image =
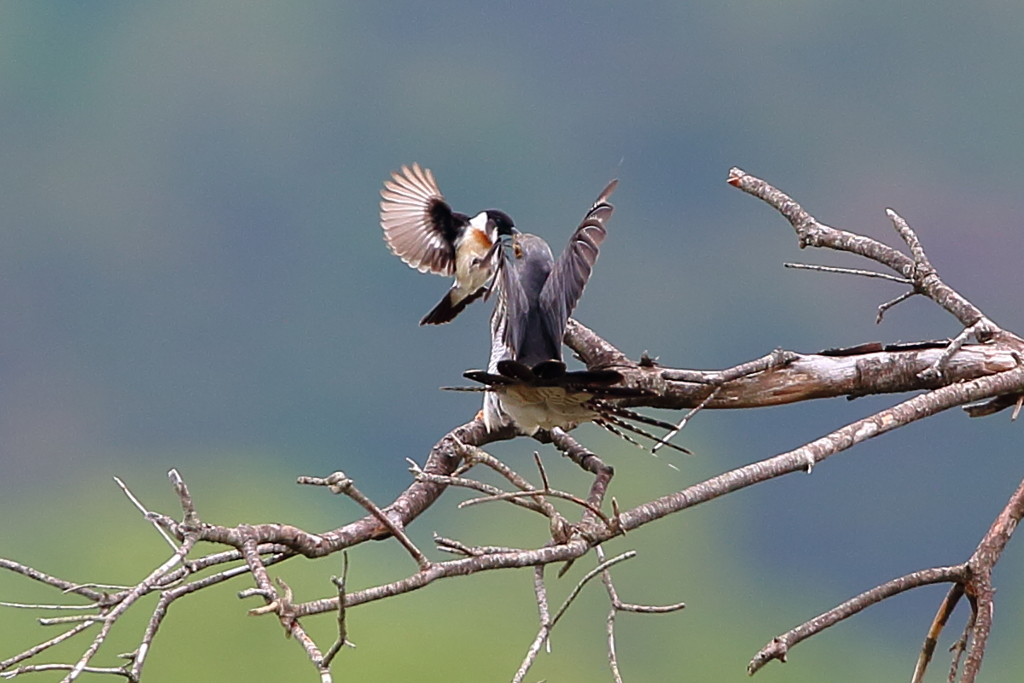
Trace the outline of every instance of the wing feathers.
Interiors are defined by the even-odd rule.
[[[540,303],[550,329],[563,332],[568,319],[579,300],[588,281],[599,254],[599,248],[607,234],[605,224],[610,218],[614,209],[607,201],[619,182],[613,179],[604,189],[570,239],[568,245],[556,261],[540,295]]]
[[[414,163],[412,167],[402,166],[401,170],[394,172],[381,191],[380,220],[387,246],[408,265],[422,272],[453,275],[455,266],[454,238],[461,216],[453,213],[437,186],[431,171]]]

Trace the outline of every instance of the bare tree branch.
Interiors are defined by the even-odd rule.
[[[614,400],[621,407],[648,407],[691,411],[651,450],[656,450],[701,410],[753,408],[829,397],[921,392],[787,452],[759,460],[623,511],[612,497],[610,515],[604,507],[614,471],[598,455],[560,428],[536,434],[594,477],[585,498],[551,482],[538,457],[539,486],[481,448],[487,444],[520,436],[513,426],[488,432],[481,419],[459,426],[437,441],[423,467],[412,464],[413,481],[388,505],[380,508],[339,471],[327,477],[301,477],[298,483],[319,485],[352,498],[369,514],[326,532],[313,533],[285,523],[225,526],[203,522],[182,477],[174,469],[168,474],[181,506],[181,521],[146,509],[119,479],[118,485],[174,549],[174,554],[133,587],[98,590],[96,585],[71,583],[10,560],[0,559],[0,568],[86,600],[86,605],[8,605],[21,608],[62,609],[88,612],[45,621],[75,624],[68,630],[0,663],[0,671],[15,674],[54,670],[67,671],[64,681],[73,681],[84,672],[117,675],[137,683],[158,630],[172,602],[237,577],[250,576],[251,585],[238,595],[263,599],[252,615],[272,614],[302,647],[322,683],[331,683],[331,664],[348,641],[347,613],[352,607],[415,591],[440,580],[495,570],[532,567],[539,629],[514,680],[523,680],[557,622],[588,581],[600,575],[612,605],[606,623],[608,654],[613,680],[622,681],[615,646],[615,616],[622,611],[650,614],[676,611],[684,605],[648,606],[621,602],[611,577],[610,566],[634,555],[630,550],[606,562],[601,544],[654,521],[742,489],[793,472],[810,472],[814,466],[864,441],[962,405],[975,417],[1024,404],[1024,339],[999,327],[939,277],[914,229],[892,209],[885,212],[909,254],[871,238],[824,225],[779,189],[736,168],[727,181],[779,211],[796,231],[799,245],[849,252],[879,264],[896,274],[826,266],[794,266],[825,272],[881,278],[912,289],[879,307],[878,320],[891,307],[913,295],[925,297],[955,317],[963,327],[951,340],[895,344],[871,343],[807,354],[777,349],[760,358],[718,371],[663,367],[645,353],[636,363],[583,324],[570,320],[564,340],[590,369],[615,368],[626,386],[643,390],[638,397]],[[993,597],[991,574],[1024,511],[1023,481],[967,563],[918,571],[876,587],[772,640],[750,663],[751,674],[772,659],[784,660],[791,646],[880,601],[919,586],[942,582],[953,584],[929,630],[917,662],[914,680],[922,680],[943,629],[963,595],[973,608],[950,669],[953,681],[964,654],[961,682],[975,681],[992,627]],[[434,535],[436,548],[455,558],[433,562],[405,534],[406,529],[452,485],[485,494],[461,505],[499,499],[545,517],[552,539],[536,549],[469,544]],[[344,572],[330,596],[302,602],[269,568],[298,555],[316,559],[370,541],[392,538],[401,544],[416,562],[416,571],[399,580],[352,591]],[[160,595],[137,648],[123,667],[97,668],[92,661],[121,616],[150,592]],[[598,566],[584,575],[559,610],[551,615],[544,578],[547,564],[562,563],[562,572],[593,550]],[[76,663],[22,664],[95,626],[99,627]],[[336,615],[338,636],[324,654],[301,620],[324,612]],[[466,476],[478,464],[491,469],[511,485],[510,491]],[[553,507],[554,497],[575,502],[578,519],[570,521]],[[229,547],[191,560],[188,556],[200,542]]]

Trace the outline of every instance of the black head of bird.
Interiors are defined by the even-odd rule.
[[[411,167],[403,166],[401,170],[394,172],[381,191],[380,218],[387,246],[408,265],[420,271],[455,277],[453,285],[439,303],[421,320],[420,324],[442,324],[450,321],[470,303],[485,294],[498,261],[496,253],[500,236],[512,234],[514,223],[509,215],[497,209],[483,211],[472,217],[452,210],[440,192],[431,171],[414,163]]]

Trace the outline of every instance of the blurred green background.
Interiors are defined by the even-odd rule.
[[[890,284],[782,270],[785,260],[853,264],[825,253],[798,252],[791,229],[776,213],[724,183],[734,164],[777,184],[827,223],[897,242],[882,210],[892,205],[914,225],[943,277],[1007,328],[1021,332],[1024,112],[1024,6],[1016,3],[726,2],[709,3],[373,2],[4,2],[0,13],[0,554],[80,582],[135,582],[167,557],[167,548],[111,483],[118,474],[154,509],[177,514],[164,472],[177,466],[190,484],[204,519],[217,523],[283,521],[325,530],[360,514],[350,502],[293,485],[295,476],[344,469],[373,498],[384,503],[409,483],[404,457],[423,461],[432,443],[477,410],[479,396],[437,392],[486,362],[488,305],[475,305],[452,325],[427,329],[416,324],[449,284],[408,269],[385,249],[377,223],[378,191],[390,171],[413,161],[429,166],[456,210],[502,209],[559,248],[608,178],[621,178],[609,237],[577,317],[635,358],[645,350],[678,367],[725,367],[782,347],[805,351],[872,340],[917,340],[955,335],[956,321],[922,300],[906,302],[875,327],[875,306],[903,291]],[[617,569],[621,596],[633,602],[688,602],[677,615],[619,618],[618,641],[626,680],[746,681],[745,662],[771,637],[869,587],[906,572],[966,559],[1022,475],[1019,429],[1004,416],[972,421],[956,411],[858,447],[814,469],[670,518],[610,545],[610,554],[636,548],[640,556]],[[337,663],[339,680],[508,680],[536,632],[529,571],[467,578],[352,612],[350,638],[358,644]],[[885,397],[700,416],[680,438],[697,456],[653,458],[586,425],[576,433],[618,469],[612,492],[626,507],[787,449],[896,401]],[[313,676],[300,649],[269,619],[247,619],[238,582],[174,607],[146,666],[146,680],[293,681]],[[757,675],[760,681],[906,680],[943,588],[902,596],[808,642]],[[528,680],[606,681],[603,589],[587,588]],[[520,512],[494,506],[455,510],[454,491],[413,527],[414,539],[429,548],[432,530],[478,544],[542,544],[546,529]],[[1024,601],[1024,555],[1017,543],[1000,564],[995,628],[983,672],[985,681],[1016,680]],[[363,588],[414,570],[395,544],[382,542],[352,552],[351,586]],[[330,594],[340,557],[276,568],[307,600]],[[24,611],[0,610],[0,659],[51,634]],[[0,600],[57,600],[24,580],[0,573]],[[543,448],[557,485],[585,492],[587,479]],[[148,613],[123,624],[101,665],[133,646]],[[531,471],[531,443],[521,440],[492,449],[522,471]],[[581,563],[551,589],[556,603],[587,568]],[[310,622],[315,635],[330,640],[333,618]],[[960,612],[939,649],[959,634]],[[942,656],[931,680],[945,680]]]

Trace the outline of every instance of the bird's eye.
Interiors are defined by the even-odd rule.
[[[521,246],[518,241],[513,244],[514,250],[514,254],[516,259],[522,259],[523,253]]]

